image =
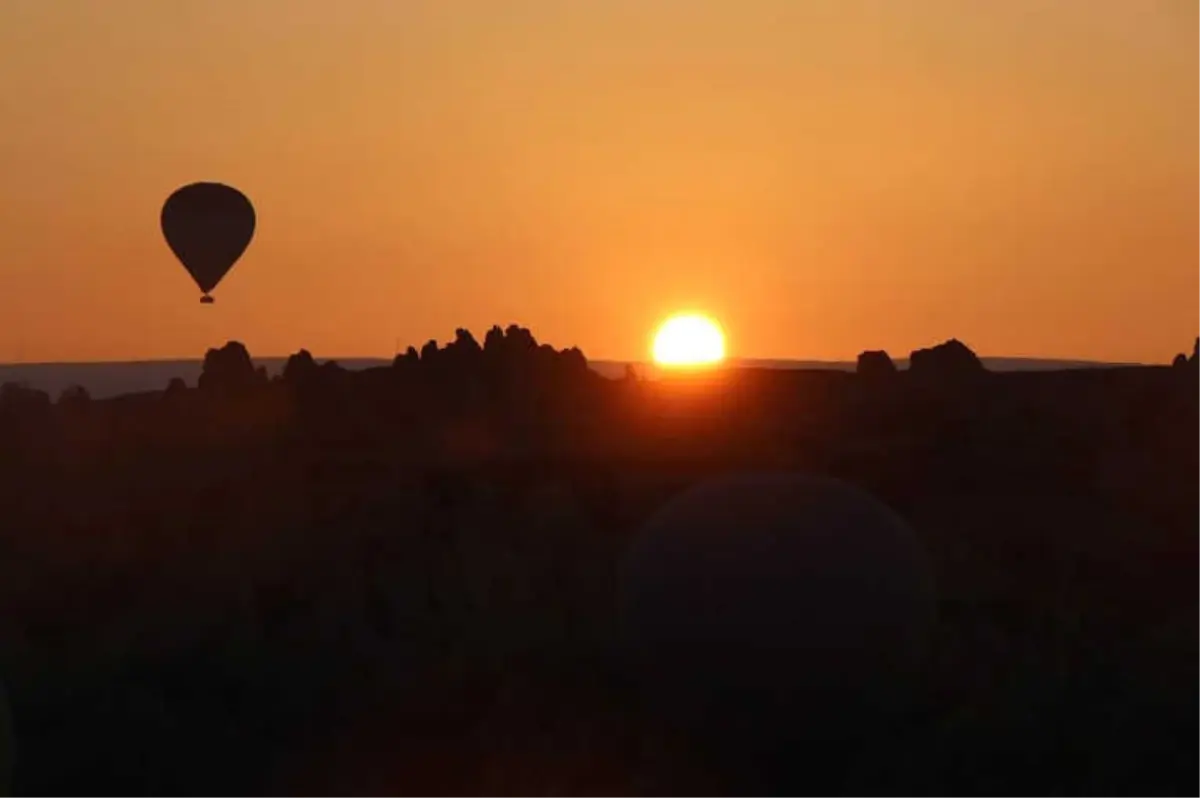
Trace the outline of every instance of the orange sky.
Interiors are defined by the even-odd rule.
[[[1,0],[0,31],[0,362],[200,356],[206,347],[237,337],[256,354],[287,354],[304,345],[320,356],[387,355],[402,345],[516,320],[556,346],[578,345],[593,358],[641,358],[653,324],[678,307],[705,309],[728,329],[732,355],[845,359],[868,347],[900,354],[957,335],[982,354],[1060,356],[1163,362],[1189,345],[1200,327],[1197,3],[1180,0],[306,0]],[[194,180],[220,180],[241,187],[259,208],[259,234],[207,308],[159,236],[158,210],[171,189]]]

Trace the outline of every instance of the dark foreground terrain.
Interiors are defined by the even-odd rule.
[[[401,356],[392,366],[351,373],[298,354],[275,380],[255,370],[240,344],[209,352],[200,385],[100,401],[71,390],[58,399],[10,385],[0,392],[0,670],[13,720],[17,756],[9,787],[17,794],[432,794],[878,793],[1197,794],[1198,384],[1195,355],[1172,366],[990,374],[959,344],[937,347],[896,373],[884,356],[864,356],[859,373],[739,370],[651,382],[600,378],[577,350],[557,352],[516,327]],[[935,567],[939,601],[935,648],[914,710],[838,745],[795,746],[762,764],[748,750],[767,751],[781,730],[765,723],[749,739],[713,742],[654,710],[614,656],[614,582],[618,563],[638,525],[670,496],[708,474],[766,467],[832,475],[864,487],[895,509],[921,536]]]

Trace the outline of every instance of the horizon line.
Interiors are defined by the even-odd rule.
[[[202,362],[205,355],[195,356],[174,356],[122,359],[22,361],[0,361],[0,367],[29,366],[34,367],[128,365]],[[1141,366],[1170,365],[1169,359],[1159,362],[1112,360],[1065,356],[1015,355],[988,355],[975,353],[982,360],[996,360],[1093,364],[1111,366]],[[845,358],[765,357],[757,356],[729,357],[724,361],[729,364],[770,362],[824,364],[856,364],[858,355]],[[390,364],[398,355],[357,355],[325,356],[312,353],[315,360],[323,362],[332,361],[342,362],[367,360]],[[585,354],[588,363],[602,363],[644,365],[655,365],[651,358],[637,359],[590,357]],[[287,354],[250,355],[252,361],[265,360],[286,360],[298,351]],[[898,357],[888,354],[894,362],[905,362],[910,361],[911,353]],[[863,350],[868,351],[888,351],[884,350]]]

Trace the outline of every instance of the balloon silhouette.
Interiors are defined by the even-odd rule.
[[[710,726],[728,739],[740,738],[765,752],[775,739],[785,751],[792,743],[851,739],[883,714],[903,709],[918,678],[931,634],[936,603],[931,567],[919,537],[884,504],[859,488],[828,478],[788,472],[731,474],[704,480],[671,499],[643,524],[624,557],[619,574],[619,616],[627,662],[670,717],[688,725]]]
[[[201,303],[210,304],[214,301],[210,294],[246,250],[254,234],[256,223],[255,210],[247,197],[235,188],[220,183],[198,182],[181,187],[168,197],[161,211],[161,227],[166,242],[203,292]]]

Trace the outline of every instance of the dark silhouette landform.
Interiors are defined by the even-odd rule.
[[[160,391],[173,377],[183,379],[188,386],[195,387],[203,366],[203,358],[193,359],[166,359],[118,362],[46,362],[0,363],[0,384],[13,383],[44,391],[55,398],[68,388],[83,387],[92,398],[105,399],[127,394]],[[1054,371],[1138,366],[1144,364],[1012,357],[980,357],[988,370],[995,372],[1028,371]],[[726,367],[757,369],[818,371],[856,371],[856,361],[830,361],[740,358],[727,361]],[[589,359],[589,368],[604,377],[620,379],[631,366],[642,379],[655,379],[661,370],[652,363]],[[316,357],[319,362],[333,360],[346,371],[357,371],[391,365],[391,357]],[[264,367],[271,378],[280,375],[287,361],[287,356],[253,356],[254,365]],[[908,358],[896,358],[893,362],[897,370],[908,369]]]
[[[97,399],[80,387],[52,394],[9,382],[0,389],[0,673],[9,709],[0,715],[0,775],[15,794],[1081,794],[1196,794],[1197,786],[1198,364],[1196,347],[1169,365],[998,372],[956,340],[912,353],[903,369],[884,352],[863,352],[854,371],[729,367],[610,379],[596,372],[579,349],[556,350],[516,325],[405,351],[393,363],[350,370],[299,351],[272,373],[235,341],[208,352],[195,385],[177,377],[152,391]]]

